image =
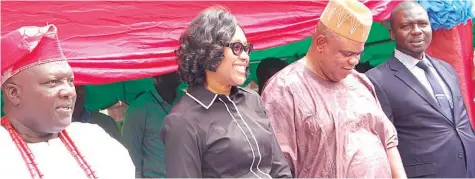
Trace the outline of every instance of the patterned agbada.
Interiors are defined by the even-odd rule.
[[[305,66],[306,61],[300,60],[290,65],[273,76],[266,85],[262,97],[266,105],[267,110],[280,145],[295,178],[391,178],[391,171],[386,151],[392,147],[396,147],[398,142],[395,128],[384,114],[376,97],[373,86],[364,75],[354,71],[346,78],[338,82],[326,81]]]

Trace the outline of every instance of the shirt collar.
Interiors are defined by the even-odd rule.
[[[156,89],[153,89],[149,90],[149,91],[152,96],[152,97],[156,99],[158,103],[163,103],[168,104],[167,102],[163,100],[163,99],[158,93]]]
[[[394,56],[405,66],[406,66],[407,69],[412,70],[420,60],[406,54],[396,49],[395,48]],[[427,58],[425,53],[423,54],[423,58],[422,60],[427,62],[430,67],[432,67],[432,65]]]
[[[194,100],[206,109],[209,109],[219,96],[220,97],[225,97],[225,95],[222,95],[214,93],[210,91],[206,88],[203,86],[198,86],[190,88],[186,94],[188,96]],[[234,99],[243,95],[243,92],[249,92],[239,87],[234,86],[231,88],[231,92],[229,98]]]
[[[149,90],[150,94],[156,99],[158,103],[164,104],[168,105],[173,106],[179,101],[184,94],[187,87],[189,86],[185,83],[183,83],[179,85],[176,90],[176,97],[173,102],[172,104],[168,104],[159,94],[156,89],[156,88]]]

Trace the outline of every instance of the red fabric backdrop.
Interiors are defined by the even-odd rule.
[[[178,2],[174,1],[166,2],[61,2],[57,1],[47,2],[9,2],[1,1],[1,33],[5,34],[22,26],[30,25],[41,26],[51,23],[57,25],[65,54],[69,59],[75,73],[77,84],[101,84],[154,76],[177,70],[173,51],[177,48],[179,35],[200,11],[212,5],[218,4],[223,5],[231,10],[245,30],[249,41],[254,43],[257,49],[263,49],[282,45],[301,40],[309,36],[327,2],[323,1],[310,2],[296,1],[292,2],[274,1],[209,2],[202,1],[196,2]],[[390,10],[400,1],[381,0],[364,2],[373,12],[375,21],[382,21],[388,19]]]
[[[465,104],[467,104],[467,112],[469,113],[474,129],[475,127],[475,122],[474,118],[475,114],[475,103],[473,102],[474,94],[474,90],[472,82],[472,78],[474,66],[473,55],[474,55],[472,35],[472,22],[470,21],[465,25],[460,25],[455,27],[450,30],[441,29],[434,32],[433,35],[433,39],[429,47],[426,52],[430,55],[443,60],[451,64],[457,72],[461,87]]]

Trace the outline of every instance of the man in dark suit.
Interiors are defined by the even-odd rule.
[[[454,178],[475,177],[475,132],[471,126],[468,114],[462,96],[455,70],[447,63],[429,56],[424,53],[431,41],[432,31],[426,10],[416,2],[402,2],[393,11],[390,18],[391,24],[390,32],[391,38],[397,43],[393,58],[366,73],[374,85],[378,97],[385,113],[395,126],[398,132],[399,142],[398,148],[408,177]]]

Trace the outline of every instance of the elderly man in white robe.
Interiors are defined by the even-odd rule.
[[[48,25],[44,27],[23,27],[7,34],[1,38],[1,85],[5,116],[1,118],[0,135],[0,178],[134,178],[134,166],[126,149],[97,125],[81,123],[71,123],[76,96],[73,72],[62,52],[57,35],[57,28],[53,25]]]

